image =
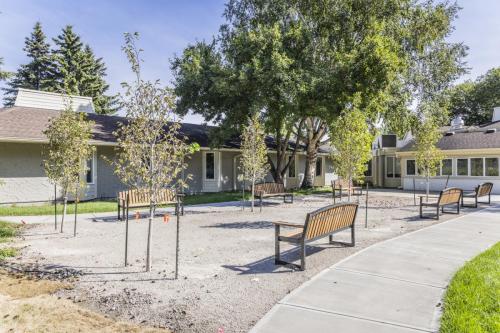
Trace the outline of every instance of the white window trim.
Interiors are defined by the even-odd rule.
[[[321,173],[320,175],[316,175],[316,163],[315,166],[315,174],[314,172],[315,177],[324,177],[325,173],[325,158],[324,160],[323,156],[319,156],[316,158],[321,160]]]
[[[394,176],[396,175],[396,163],[397,157],[395,156],[385,156],[385,168],[384,177],[387,179],[401,179],[401,171],[399,177]],[[387,175],[387,170],[388,172],[387,165],[387,160],[390,158],[394,159],[393,160],[392,172],[393,176],[391,177]],[[401,170],[401,160],[399,160],[400,168]],[[405,166],[406,168],[406,164],[405,162]],[[406,173],[406,170],[405,171]]]
[[[203,181],[208,182],[217,182],[217,177],[218,171],[217,173],[218,165],[221,163],[218,163],[218,159],[217,152],[215,151],[203,151],[202,158],[202,165]],[[213,154],[214,158],[214,178],[206,178],[206,155],[208,154]]]
[[[290,177],[289,174],[289,170],[287,170],[286,174],[286,178],[291,179],[297,179],[298,177],[298,158],[297,154],[294,154],[293,159],[294,157],[294,172],[295,176],[294,177]],[[288,156],[291,157],[291,155]]]
[[[406,159],[405,162],[405,175],[408,176],[417,176],[417,171],[416,160],[414,159]],[[415,170],[414,174],[408,174],[408,161],[414,161],[414,164]]]
[[[97,164],[96,153],[94,152],[93,151],[91,159],[92,161],[92,182],[86,182],[87,185],[94,185],[96,184],[97,172]],[[87,179],[87,174],[88,170],[86,170],[85,175],[85,182]]]

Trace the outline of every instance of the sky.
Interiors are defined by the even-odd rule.
[[[183,49],[191,43],[202,40],[210,40],[218,31],[219,26],[224,22],[223,16],[226,0],[142,0],[114,0],[81,0],[77,1],[65,0],[0,0],[0,57],[4,58],[4,70],[15,71],[20,64],[26,63],[27,59],[23,51],[25,37],[30,34],[36,21],[40,21],[47,36],[51,38],[57,36],[65,25],[73,25],[74,31],[80,35],[83,42],[91,46],[97,56],[102,57],[107,66],[107,80],[110,85],[110,93],[117,93],[121,91],[120,82],[132,80],[132,75],[122,49],[124,32],[139,32],[141,37],[140,42],[144,57],[143,73],[144,77],[152,80],[159,79],[166,84],[171,84],[170,60],[176,55],[180,55]],[[459,80],[474,79],[491,68],[500,66],[500,0],[458,0],[462,9],[454,23],[455,29],[448,40],[455,42],[462,42],[470,48],[466,59],[470,72]],[[204,120],[197,115],[188,115],[184,121],[199,123]]]

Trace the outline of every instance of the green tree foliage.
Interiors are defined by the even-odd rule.
[[[251,210],[254,211],[255,183],[260,181],[265,177],[269,170],[267,154],[267,147],[265,141],[266,135],[257,113],[255,113],[249,120],[247,125],[243,129],[241,137],[242,141],[241,147],[242,151],[242,155],[240,169],[242,170],[244,179],[249,181],[251,185]]]
[[[62,31],[62,33],[53,39],[56,47],[52,52],[54,64],[52,67],[51,78],[53,86],[49,90],[71,94],[85,96],[93,98],[96,113],[105,114],[116,112],[116,98],[105,95],[109,87],[105,82],[106,68],[101,58],[96,58],[92,50],[88,45],[84,46],[79,36],[73,30],[72,26],[67,25]]]
[[[219,136],[241,131],[241,121],[255,110],[262,111],[266,131],[274,136],[277,143],[277,160],[269,163],[275,180],[280,182],[289,165],[286,161],[287,150],[293,148],[289,141],[295,137],[293,133],[310,135],[295,138],[302,141],[309,147],[308,164],[313,165],[319,144],[325,136],[322,129],[353,104],[354,98],[368,121],[376,122],[382,118],[390,130],[402,133],[410,128],[412,113],[411,107],[433,98],[462,72],[462,58],[465,53],[464,45],[445,42],[458,9],[457,5],[435,1],[388,0],[329,0],[321,2],[310,0],[230,0],[225,11],[226,24],[221,26],[218,36],[211,43],[201,42],[186,48],[182,55],[173,61],[179,110],[184,113],[191,110],[222,126]],[[299,123],[306,128],[296,131],[292,129]],[[312,177],[305,177],[310,184]],[[304,121],[315,118],[320,121]]]
[[[415,133],[416,155],[415,153],[416,163],[420,175],[426,178],[426,193],[427,199],[429,194],[430,177],[435,176],[439,169],[444,156],[441,150],[437,149],[437,144],[442,135],[437,124],[436,120],[431,117],[428,117],[418,122],[416,128]]]
[[[372,158],[371,153],[371,147],[374,137],[371,133],[364,113],[355,106],[353,108],[343,111],[340,117],[333,123],[332,127],[331,144],[334,150],[332,154],[335,169],[337,174],[351,183],[355,180],[362,181],[367,167],[367,163]],[[349,196],[351,195],[351,191],[349,191]]]
[[[20,65],[17,71],[7,85],[9,87],[2,89],[6,92],[4,100],[6,106],[13,106],[18,88],[23,88],[37,90],[50,90],[54,87],[52,81],[49,79],[52,63],[50,51],[50,46],[42,29],[41,23],[37,21],[30,36],[25,38],[25,46],[23,49],[30,61],[26,64]]]
[[[4,58],[0,57],[0,81],[5,80],[10,76],[10,73],[7,72],[2,70],[3,63],[4,65],[3,59]]]
[[[69,103],[65,110],[57,117],[51,120],[49,126],[44,132],[48,140],[48,144],[44,149],[44,155],[43,164],[46,174],[50,181],[59,186],[62,190],[64,202],[64,208],[60,231],[63,232],[68,198],[68,194],[73,193],[78,201],[79,188],[81,187],[82,176],[87,170],[87,161],[92,155],[95,149],[89,142],[92,137],[92,130],[93,122],[87,120],[85,114],[73,111]]]
[[[190,145],[186,143],[187,139],[180,132],[181,124],[174,114],[175,98],[171,89],[161,86],[158,80],[153,82],[143,80],[140,75],[141,62],[140,51],[136,46],[137,34],[127,34],[125,36],[125,45],[123,49],[136,76],[136,81],[131,85],[124,83],[125,93],[122,97],[122,104],[129,121],[121,126],[116,134],[118,143],[117,152],[117,158],[113,163],[115,167],[115,172],[124,183],[136,189],[146,191],[150,199],[150,207],[148,228],[146,270],[151,271],[152,254],[151,250],[152,238],[152,223],[160,192],[166,188],[178,189],[186,186],[185,180],[190,176],[181,177],[187,166],[186,158],[200,147],[196,144]]]
[[[490,121],[492,116],[493,108],[500,105],[500,68],[493,68],[483,75],[479,77],[474,81],[467,81],[457,85],[450,89],[447,93],[450,99],[450,115],[453,117],[458,115],[462,115],[466,125],[478,125],[486,123]]]

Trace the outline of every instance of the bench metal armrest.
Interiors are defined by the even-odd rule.
[[[293,223],[282,221],[273,221],[272,223],[275,225],[291,227],[300,228],[304,228],[304,225]]]

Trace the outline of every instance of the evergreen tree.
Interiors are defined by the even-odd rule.
[[[18,88],[22,88],[38,90],[51,90],[52,86],[52,82],[49,80],[50,68],[52,63],[49,46],[46,40],[46,37],[42,29],[41,23],[37,21],[30,36],[25,38],[25,46],[23,49],[30,60],[27,64],[21,65],[10,81],[7,84],[7,88],[4,88],[5,94],[5,105],[10,107],[14,103]]]
[[[79,36],[73,32],[72,26],[68,25],[62,31],[62,33],[55,38],[53,40],[57,48],[52,51],[54,56],[55,65],[51,74],[51,78],[54,82],[53,90],[57,92],[62,92],[77,95],[81,95],[79,88],[79,84],[83,79],[85,75],[84,68],[84,59],[83,44],[81,41]]]
[[[7,79],[9,75],[9,73],[5,71],[2,71],[1,67],[3,66],[3,59],[4,58],[0,57],[0,81],[3,80]]]
[[[73,30],[72,26],[67,25],[60,35],[53,39],[57,47],[53,52],[54,56],[55,64],[52,76],[55,83],[55,91],[84,96],[92,97],[96,112],[101,114],[112,113],[116,111],[115,105],[116,101],[116,97],[104,95],[109,87],[104,78],[106,75],[106,67],[101,57],[97,59],[89,45],[84,46],[79,36]]]
[[[96,113],[102,114],[115,113],[117,101],[115,96],[108,96],[104,93],[110,88],[104,78],[106,75],[106,67],[102,59],[103,58],[96,58],[90,46],[86,45],[84,49],[83,65],[84,75],[82,81],[79,85],[79,90],[83,96],[92,96]]]

